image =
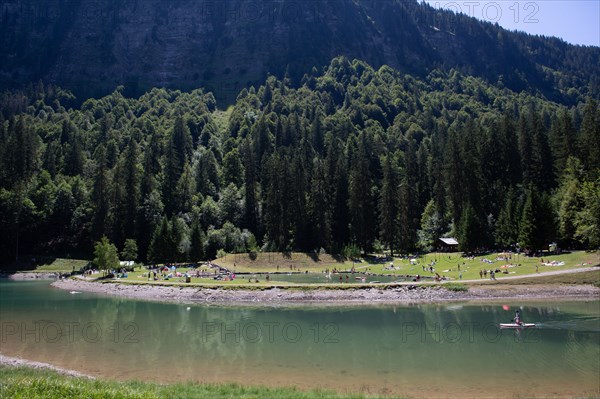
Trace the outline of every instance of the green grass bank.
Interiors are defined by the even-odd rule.
[[[253,387],[236,384],[203,384],[197,383],[171,384],[165,385],[135,381],[121,382],[66,376],[55,371],[22,367],[0,366],[0,398],[26,399],[35,398],[61,399],[66,398],[115,398],[124,399],[177,398],[218,399],[222,398],[299,399],[350,398],[367,398],[359,394],[343,394],[322,390],[315,390],[303,391],[293,388],[274,388],[257,386]],[[376,396],[367,396],[373,398]]]

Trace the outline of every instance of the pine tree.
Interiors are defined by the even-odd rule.
[[[256,162],[251,147],[250,140],[246,139],[243,146],[244,164],[244,185],[245,199],[244,204],[245,208],[244,213],[244,226],[256,235],[260,234],[258,227],[258,204],[256,194],[257,187],[256,168]]]
[[[3,170],[7,188],[18,182],[25,181],[31,177],[38,167],[39,159],[39,138],[25,118],[22,116],[9,124],[7,141],[4,147]]]
[[[332,220],[331,209],[328,200],[327,173],[325,169],[324,161],[315,157],[314,162],[312,177],[311,177],[308,207],[308,218],[310,222],[311,230],[310,237],[312,237],[311,248],[331,248],[331,224]]]
[[[286,183],[290,205],[288,212],[292,215],[291,220],[293,232],[294,245],[289,248],[291,250],[295,247],[303,251],[308,251],[312,248],[310,235],[312,226],[310,226],[307,208],[307,196],[309,192],[309,184],[307,166],[311,166],[310,160],[303,159],[303,153],[302,149],[296,153],[290,156],[291,160],[291,172]]]
[[[550,133],[549,140],[554,161],[554,169],[559,176],[564,169],[565,169],[568,158],[576,155],[576,132],[574,127],[572,118],[567,110],[563,109],[558,117],[554,122]]]
[[[581,161],[577,158],[573,157],[569,157],[566,162],[562,172],[561,183],[556,193],[555,200],[557,204],[558,227],[562,244],[564,248],[570,248],[576,242],[575,237],[576,231],[577,215],[582,209],[584,205],[583,199],[581,195],[581,187],[584,173]]]
[[[138,230],[136,235],[139,248],[139,253],[142,259],[148,259],[149,248],[155,229],[161,223],[161,218],[164,214],[164,206],[160,194],[156,189],[147,195],[143,200],[139,209],[138,218],[136,225]]]
[[[124,247],[121,253],[121,255],[124,260],[131,261],[136,261],[138,258],[138,247],[135,239],[126,239],[125,242]]]
[[[239,191],[233,183],[230,183],[222,192],[218,203],[220,219],[225,222],[228,221],[236,225],[241,221],[243,214],[243,210],[242,203]]]
[[[399,190],[399,208],[398,212],[399,234],[400,247],[405,250],[410,251],[416,248],[418,240],[417,236],[417,232],[419,225],[420,212],[418,203],[419,195],[417,181],[417,163],[415,147],[415,143],[411,142],[404,154],[402,174]]]
[[[131,139],[124,154],[123,180],[126,196],[124,218],[123,222],[124,228],[124,233],[126,237],[131,237],[135,236],[137,230],[136,225],[141,192],[141,174],[140,165],[138,164],[139,154],[138,143],[133,139]]]
[[[219,166],[214,154],[212,150],[201,151],[199,159],[197,163],[196,176],[196,184],[197,190],[204,196],[211,196],[216,197],[219,191],[220,191]]]
[[[591,173],[592,178],[596,178],[600,176],[600,109],[595,99],[591,99],[585,106],[580,136],[580,151],[584,165],[587,171]]]
[[[334,190],[333,194],[332,227],[332,249],[340,251],[350,240],[350,226],[349,197],[349,190],[348,161],[344,156],[340,156],[335,166],[335,174],[332,178]]]
[[[523,116],[520,122],[519,143],[521,155],[521,163],[523,170],[523,183],[526,185],[532,185],[539,190],[544,191],[553,187],[555,178],[552,163],[552,156],[546,132],[539,114],[535,110],[530,110],[527,117]]]
[[[547,196],[538,194],[534,187],[530,185],[526,193],[526,198],[521,217],[519,237],[519,243],[520,247],[534,251],[542,250],[549,242],[553,237],[555,228],[554,223],[554,216]]]
[[[372,194],[373,183],[369,167],[368,159],[365,153],[364,139],[364,135],[361,135],[358,140],[358,145],[352,149],[353,153],[351,160],[348,183],[348,207],[350,222],[350,234],[356,244],[362,249],[366,251],[371,249],[374,236],[375,218],[374,210],[375,210]]]
[[[59,168],[57,156],[57,150],[58,146],[54,140],[48,143],[45,150],[43,160],[43,168],[47,170],[53,178],[55,177],[58,172]],[[0,157],[2,156],[0,152]]]
[[[204,233],[201,228],[200,223],[196,222],[192,227],[190,237],[190,251],[189,256],[191,261],[196,262],[205,259],[205,252],[204,247],[206,238]]]
[[[163,173],[165,177],[162,185],[163,193],[162,197],[165,205],[165,209],[166,215],[173,215],[176,207],[176,202],[175,195],[177,184],[183,171],[183,165],[179,165],[179,158],[177,154],[177,151],[172,141],[168,145],[168,146],[166,151],[164,169]]]
[[[189,260],[189,254],[191,246],[189,228],[183,219],[179,217],[173,217],[170,223],[171,227],[171,232],[172,246],[167,253],[170,257],[178,262],[187,261]]]
[[[289,177],[288,161],[284,155],[277,151],[270,156],[269,155],[264,163],[263,176],[263,201],[265,233],[271,239],[278,249],[285,251],[290,243],[292,228],[291,219],[293,216],[288,212],[289,202],[289,192],[287,182],[292,181]]]
[[[380,229],[380,240],[391,250],[391,256],[393,256],[395,247],[398,243],[398,224],[397,226],[399,211],[399,175],[394,155],[391,152],[382,160],[383,168],[383,178],[379,201]]]
[[[176,185],[173,195],[173,212],[176,214],[183,214],[188,213],[191,211],[194,204],[196,188],[191,166],[186,162],[182,173]]]
[[[71,138],[69,143],[70,149],[65,161],[65,173],[70,176],[76,176],[82,174],[84,167],[84,161],[83,146],[81,142],[81,139],[78,133],[72,133]]]
[[[226,154],[223,160],[223,182],[225,187],[231,183],[238,187],[241,187],[243,181],[244,173],[243,167],[238,150],[235,148]]]
[[[180,178],[184,170],[185,164],[190,162],[193,148],[192,138],[189,129],[180,115],[176,119],[167,148],[164,170],[165,180],[163,186],[163,200],[165,204],[165,210],[168,215],[173,215],[176,210],[176,206],[175,191]]]
[[[452,221],[458,222],[462,211],[462,207],[466,200],[467,196],[465,192],[465,185],[463,173],[462,157],[456,132],[452,131],[449,136],[448,141],[446,145],[446,149],[444,161],[444,180],[446,184],[446,191],[451,207],[451,211]]]
[[[157,189],[157,181],[156,177],[161,170],[160,157],[161,159],[161,148],[159,135],[155,133],[151,133],[150,142],[145,149],[143,157],[143,175],[141,179],[141,186],[140,190],[141,198],[145,198],[152,192]]]
[[[500,248],[509,248],[513,245],[518,242],[519,223],[520,215],[517,218],[516,196],[512,190],[507,193],[505,197],[504,204],[498,215],[495,231],[495,243]]]
[[[159,226],[158,224],[151,239],[148,251],[148,259],[155,264],[159,263],[163,263],[175,260],[177,252],[177,244],[173,235],[172,227],[167,218],[163,218]]]
[[[576,228],[575,237],[581,241],[587,244],[588,248],[600,248],[600,179],[593,181],[588,181],[583,183],[581,192],[584,203],[583,207],[578,213],[576,217]]]
[[[111,205],[112,188],[109,177],[109,172],[106,166],[106,151],[103,145],[100,145],[95,152],[94,157],[97,165],[92,192],[92,200],[95,205],[92,223],[92,238],[99,238],[109,234],[112,226],[111,219]]]
[[[318,154],[323,154],[324,148],[324,129],[322,125],[322,117],[320,113],[316,113],[312,121],[310,129],[311,138],[311,142],[313,147]]]
[[[52,224],[54,225],[58,236],[63,237],[68,236],[71,231],[71,224],[76,205],[71,186],[68,183],[64,182],[58,186],[53,208]]]
[[[519,139],[513,118],[507,111],[502,118],[500,125],[501,147],[503,150],[502,159],[505,161],[503,167],[506,172],[502,174],[504,185],[507,187],[511,187],[522,181],[521,180],[522,175],[521,166],[521,157],[519,151]]]
[[[472,251],[482,247],[486,243],[484,242],[485,232],[485,226],[482,226],[481,218],[477,214],[475,209],[471,204],[467,203],[464,207],[464,210],[459,221],[457,233],[459,245],[459,249],[464,252]]]
[[[445,227],[443,219],[438,209],[434,200],[430,200],[424,210],[421,219],[421,228],[418,232],[419,237],[419,241],[421,248],[427,251],[430,251],[434,249],[438,239],[442,237],[445,231]]]

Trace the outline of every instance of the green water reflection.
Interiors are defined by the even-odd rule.
[[[245,383],[332,388],[347,391],[435,396],[600,395],[600,307],[598,301],[572,302],[457,304],[398,306],[327,307],[305,306],[299,307],[193,306],[128,300],[86,293],[76,294],[51,288],[47,282],[12,282],[0,281],[1,353],[24,357],[111,378],[162,381],[234,381]],[[522,331],[497,329],[497,324],[511,320],[516,306],[521,306],[525,321],[539,323],[539,328]]]

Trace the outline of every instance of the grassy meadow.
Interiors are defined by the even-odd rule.
[[[86,266],[91,261],[82,259],[62,258],[44,256],[40,257],[33,256],[22,256],[20,260],[9,263],[2,269],[9,271],[28,272],[39,273],[70,273],[74,271],[77,272]]]
[[[599,265],[600,254],[580,251],[565,254],[539,257],[528,257],[521,255],[498,253],[475,257],[464,257],[459,253],[432,253],[421,256],[389,259],[383,262],[382,257],[370,256],[359,261],[337,260],[329,255],[313,256],[301,253],[282,254],[278,253],[263,253],[252,256],[248,254],[231,254],[212,262],[238,274],[235,280],[229,281],[195,277],[196,269],[194,269],[190,284],[219,287],[254,287],[258,288],[281,287],[295,287],[309,285],[289,282],[266,281],[265,276],[257,276],[258,283],[253,273],[284,273],[288,272],[299,273],[322,273],[326,270],[350,271],[354,267],[357,273],[365,273],[402,276],[406,275],[432,277],[437,274],[455,282],[474,280],[484,282],[489,281],[489,273],[487,278],[481,278],[480,270],[501,270],[496,275],[497,282],[508,276],[520,276]],[[125,278],[119,278],[120,282],[138,284],[146,283],[159,284],[178,284],[187,285],[184,277],[174,277],[164,281],[159,275],[159,281],[149,281],[146,268],[137,268]],[[204,263],[199,269],[203,273],[214,275],[216,271]],[[310,286],[344,286],[335,280],[330,284],[310,284]],[[178,267],[177,272],[184,274],[192,269]],[[349,284],[357,289],[361,284]]]

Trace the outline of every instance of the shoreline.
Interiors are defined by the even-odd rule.
[[[529,300],[551,299],[600,300],[600,288],[589,285],[547,285],[525,286],[502,284],[486,287],[482,286],[468,287],[468,291],[452,291],[439,286],[416,286],[404,285],[376,288],[362,288],[339,290],[315,289],[272,288],[263,290],[225,289],[221,288],[137,285],[114,283],[101,283],[72,279],[64,279],[53,282],[52,287],[73,292],[87,292],[133,299],[190,304],[241,305],[258,305],[262,306],[299,304],[326,305],[405,304],[430,303],[440,303],[458,301]]]
[[[27,367],[35,369],[44,369],[51,370],[63,375],[75,377],[80,377],[87,378],[92,380],[96,379],[95,377],[90,375],[79,372],[78,371],[61,368],[48,363],[33,361],[18,357],[13,357],[4,355],[0,352],[0,366],[15,367]]]
[[[57,280],[61,278],[65,275],[70,276],[70,273],[52,272],[43,272],[31,271],[29,272],[0,272],[0,279],[5,279],[18,281],[31,280]]]

